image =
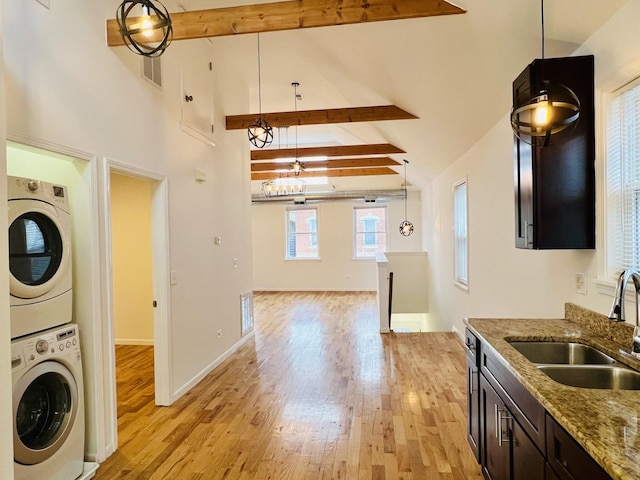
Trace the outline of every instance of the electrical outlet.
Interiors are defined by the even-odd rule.
[[[587,274],[581,273],[575,273],[575,278],[576,292],[585,295],[587,294],[586,275]]]
[[[218,329],[217,332],[217,337],[220,338],[221,338],[223,331],[222,329]]]

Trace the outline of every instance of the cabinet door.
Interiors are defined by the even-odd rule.
[[[547,415],[547,456],[549,464],[552,468],[559,479],[566,480],[578,480],[582,479],[597,480],[610,480],[610,477],[601,467],[551,416]]]
[[[181,55],[182,59],[181,74],[181,127],[184,132],[214,147],[213,111],[214,105],[213,94],[214,90],[213,79],[213,64],[210,43],[206,40],[189,42],[189,48],[183,48]]]
[[[516,247],[529,249],[533,248],[533,228],[534,220],[533,197],[533,168],[532,147],[518,138],[514,136],[514,170],[515,202],[515,231]],[[526,68],[513,83],[513,101],[531,96],[530,68]],[[530,113],[524,111],[519,117],[527,116],[527,118],[520,118],[521,121],[530,122]]]
[[[543,456],[515,419],[511,424],[511,440],[510,444],[511,450],[511,474],[510,478],[513,480],[540,480],[545,478],[545,460]]]
[[[499,420],[507,416],[507,411],[502,400],[481,374],[480,379],[482,450],[481,459],[483,474],[489,480],[508,480],[510,472],[509,430],[506,426],[506,421]]]
[[[468,390],[467,394],[468,408],[467,430],[468,442],[478,462],[480,462],[480,422],[479,411],[480,407],[479,384],[479,371],[474,359],[467,357],[467,386]]]

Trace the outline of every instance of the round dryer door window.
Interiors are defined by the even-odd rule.
[[[18,382],[13,391],[14,418],[14,458],[16,462],[27,465],[33,465],[47,460],[63,445],[71,430],[78,408],[77,385],[70,371],[59,362],[47,361],[37,365],[26,373]]]
[[[14,278],[23,285],[30,287],[36,287],[45,285],[55,276],[59,269],[63,258],[63,240],[60,233],[59,226],[51,217],[40,212],[29,211],[14,219],[9,228],[9,253],[10,271]],[[36,289],[36,295],[43,294]]]

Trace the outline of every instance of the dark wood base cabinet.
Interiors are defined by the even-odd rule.
[[[482,422],[481,429],[483,433],[482,438],[483,449],[481,459],[484,477],[493,480],[507,480],[511,479],[524,480],[537,480],[544,479],[545,473],[545,458],[526,434],[509,409],[482,374],[480,380],[481,414]]]
[[[468,435],[469,443],[482,467],[483,476],[488,480],[612,480],[602,467],[546,412],[542,405],[525,389],[502,363],[496,360],[497,353],[491,348],[482,343],[479,337],[467,328],[466,332],[468,391]]]
[[[480,401],[479,380],[479,356],[477,353],[479,350],[479,341],[468,329],[465,340],[467,355],[467,410],[468,418],[479,418]],[[480,462],[480,426],[478,421],[470,421],[467,425],[467,438],[477,461]]]

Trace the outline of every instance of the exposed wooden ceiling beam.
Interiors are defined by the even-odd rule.
[[[270,160],[282,158],[301,158],[319,156],[337,157],[342,156],[367,155],[378,155],[402,153],[406,153],[405,151],[391,144],[370,144],[366,145],[316,147],[280,149],[251,150],[251,160]]]
[[[292,0],[288,1],[238,6],[205,10],[171,13],[173,40],[181,40],[252,33],[371,22],[405,19],[466,13],[463,9],[442,0]],[[115,19],[109,19],[106,23],[107,45],[112,46],[124,45]]]
[[[397,175],[398,173],[387,167],[376,167],[374,168],[361,168],[339,169],[334,169],[323,171],[311,171],[313,172],[304,171],[297,177],[302,179],[310,177],[339,177],[358,176],[381,175]],[[276,179],[282,176],[282,175],[276,172],[256,172],[251,174],[251,180],[262,181]]]
[[[268,113],[263,113],[261,117],[273,127],[282,127],[298,125],[334,124],[356,122],[367,122],[391,120],[414,119],[419,118],[394,105],[378,106],[344,108]],[[226,130],[245,129],[261,115],[257,114],[249,114],[226,116]]]
[[[388,157],[377,157],[375,158],[354,158],[336,159],[324,161],[315,161],[305,162],[305,167],[310,168],[326,168],[330,169],[341,168],[359,168],[368,167],[391,166],[397,166],[402,164]],[[259,162],[255,163],[251,163],[251,172],[263,172],[279,170],[287,168],[288,164],[279,162]]]

